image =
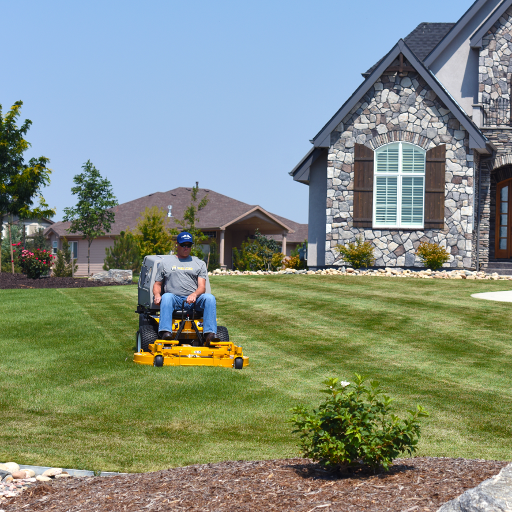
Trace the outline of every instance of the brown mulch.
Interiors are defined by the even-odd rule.
[[[61,277],[46,277],[38,279],[30,279],[22,274],[14,274],[6,272],[0,272],[0,289],[23,289],[46,288],[81,288],[86,287],[109,286],[114,284],[95,281],[90,281],[85,278]]]
[[[388,512],[434,512],[443,504],[498,473],[507,462],[442,458],[411,458],[397,460],[389,473],[373,474],[357,470],[350,473],[332,475],[307,459],[226,462],[177,468],[151,473],[122,475],[118,476],[62,479],[31,487],[19,496],[2,501],[0,506],[5,512],[18,511],[103,511],[107,512],[164,511],[245,511],[249,512],[278,511],[310,512],[357,511]]]

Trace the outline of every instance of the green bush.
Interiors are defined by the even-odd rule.
[[[393,459],[404,452],[412,455],[416,450],[420,432],[419,418],[428,415],[420,405],[415,411],[408,411],[408,419],[402,420],[391,413],[391,398],[383,394],[378,382],[372,380],[369,386],[365,385],[366,379],[356,374],[354,383],[341,382],[336,378],[327,379],[324,383],[327,389],[321,391],[329,395],[318,409],[309,413],[304,406],[298,406],[291,410],[293,416],[290,421],[295,427],[294,433],[300,433],[300,443],[304,455],[332,470],[341,469],[361,463],[374,469],[381,466],[387,471]]]
[[[355,269],[371,266],[375,260],[373,254],[373,245],[368,241],[363,242],[362,236],[356,238],[356,242],[348,243],[346,246],[340,245],[335,246],[345,262],[351,265]]]
[[[75,262],[74,264],[74,268],[72,272],[71,252],[69,243],[65,237],[63,237],[62,242],[62,250],[57,251],[56,263],[53,269],[53,275],[57,277],[73,277],[73,272],[77,272],[78,266]]]
[[[115,239],[112,247],[107,247],[105,250],[106,255],[103,267],[104,270],[117,269],[132,270],[133,274],[140,272],[142,260],[137,241],[134,235],[130,232],[121,231],[120,236]]]
[[[249,239],[242,243],[241,249],[233,248],[233,269],[242,271],[275,270],[282,267],[282,258],[285,256],[280,253],[281,246],[276,241],[263,235],[256,230],[254,239]],[[276,253],[280,255],[276,257]]]
[[[438,270],[445,263],[449,260],[450,254],[442,247],[435,243],[426,242],[422,242],[418,247],[416,254],[426,266],[432,270]]]
[[[216,241],[211,239],[209,253],[209,257],[207,258],[208,266],[208,271],[213,271],[219,268],[220,266],[220,257],[218,249],[218,245]]]

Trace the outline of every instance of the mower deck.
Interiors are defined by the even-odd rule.
[[[241,369],[249,364],[249,357],[243,355],[242,348],[236,346],[231,342],[215,342],[209,347],[196,347],[189,345],[179,345],[178,341],[170,340],[158,340],[154,343],[149,345],[149,352],[141,351],[134,353],[134,362],[147,365],[156,366],[218,366],[232,368]]]

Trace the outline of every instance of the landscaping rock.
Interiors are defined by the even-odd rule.
[[[10,472],[9,471],[1,470],[0,471],[0,482],[8,476],[12,476]]]
[[[507,512],[512,511],[512,464],[510,464],[502,469],[499,474],[483,482],[476,487],[465,492],[457,498],[446,503],[438,509],[438,512]]]
[[[110,269],[112,270],[95,274],[89,278],[89,281],[98,281],[111,284],[132,284],[133,274],[131,270]]]
[[[38,475],[37,477],[36,475],[36,480],[42,482],[47,482],[52,480],[53,479],[48,476]]]
[[[27,478],[27,475],[25,471],[24,470],[20,470],[18,471],[13,471],[12,474],[13,479],[23,479]]]
[[[18,464],[13,462],[8,462],[6,463],[0,464],[0,470],[6,471],[10,473],[12,473],[16,471],[19,471],[20,468]]]
[[[51,468],[43,472],[42,476],[49,477],[54,477],[58,475],[62,474],[63,471],[62,468]]]

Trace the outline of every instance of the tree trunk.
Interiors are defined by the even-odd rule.
[[[23,237],[23,245],[24,249],[26,245],[26,226],[24,222],[25,221],[22,221]],[[17,221],[20,222],[20,221],[21,220]]]
[[[13,251],[12,240],[11,225],[9,222],[8,224],[9,238],[10,251],[11,259],[11,263],[12,273],[14,276],[14,260]]]
[[[92,239],[88,239],[88,270],[87,274],[89,278],[90,275],[90,247],[92,243]]]

